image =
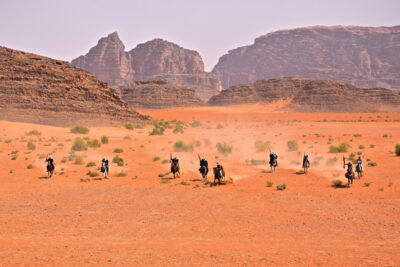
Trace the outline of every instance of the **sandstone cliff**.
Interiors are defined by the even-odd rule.
[[[147,108],[154,109],[189,106],[197,106],[205,104],[196,94],[195,90],[181,86],[170,84],[164,81],[145,81],[143,82],[136,82],[129,85],[119,87],[117,90],[120,90],[121,98],[125,101],[133,108]]]
[[[280,100],[287,100],[290,104],[287,106],[292,109],[296,109],[304,111],[315,111],[320,112],[333,111],[337,112],[348,111],[348,112],[359,111],[400,110],[400,92],[383,88],[378,88],[358,87],[348,84],[325,80],[287,77],[279,79],[260,80],[253,83],[234,86],[224,90],[218,95],[212,97],[208,102],[209,105],[229,105],[233,104],[269,102]]]
[[[100,81],[88,72],[72,66],[67,62],[55,60],[37,55],[0,47],[0,120],[11,120],[67,126],[81,122],[88,124],[108,124],[113,121],[144,121],[150,118],[139,114],[132,109],[115,94],[111,92],[107,84]]]
[[[139,45],[127,53],[124,46],[116,33],[113,33],[108,36],[100,39],[97,45],[91,49],[87,54],[71,61],[73,65],[87,70],[97,76],[100,80],[105,81],[113,85],[123,85],[130,84],[135,81],[164,80],[195,89],[198,95],[203,99],[207,99],[219,92],[222,87],[215,75],[204,71],[204,64],[201,57],[198,52],[183,48],[173,43],[160,39],[155,39]]]
[[[254,44],[229,51],[226,55],[222,56],[212,72],[217,75],[225,88],[235,85],[251,82],[262,79],[277,78],[288,76],[293,76],[326,79],[350,83],[359,86],[383,87],[393,89],[400,89],[400,26],[390,27],[375,27],[339,26],[328,27],[320,26],[287,30],[281,30],[256,38]]]

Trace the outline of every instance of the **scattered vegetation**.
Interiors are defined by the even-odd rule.
[[[88,128],[84,126],[75,126],[71,128],[70,131],[72,133],[86,134],[89,133],[89,128]]]
[[[400,156],[400,144],[396,144],[395,147],[395,152],[396,156]]]
[[[201,126],[201,122],[197,120],[194,121],[189,124],[191,127],[197,127]]]
[[[159,161],[160,159],[160,157],[156,156],[157,157],[153,157],[153,161]]]
[[[250,164],[253,165],[264,165],[266,164],[266,160],[255,159],[251,159]]]
[[[114,157],[112,161],[112,162],[117,164],[117,166],[122,166],[124,165],[124,161],[123,158],[122,158],[117,155],[117,156]]]
[[[98,172],[94,171],[87,170],[89,171],[86,173],[86,174],[91,177],[95,177],[99,175]]]
[[[41,132],[37,130],[32,130],[28,132],[25,134],[28,136],[40,136],[41,134]]]
[[[291,151],[297,151],[298,149],[298,144],[296,140],[289,140],[287,143],[288,150]]]
[[[101,145],[102,144],[98,141],[100,140],[94,139],[90,140],[88,140],[87,143],[88,146],[94,148],[100,147]]]
[[[73,145],[71,149],[74,151],[83,151],[87,150],[87,145],[84,139],[77,137],[79,138],[76,138]]]
[[[286,184],[280,184],[276,186],[276,189],[279,190],[285,190],[286,188]]]
[[[123,177],[127,176],[127,173],[126,173],[122,171],[118,173],[117,176],[118,177]]]
[[[255,149],[257,153],[265,152],[269,149],[271,142],[268,141],[264,142],[260,140],[256,140],[254,146],[255,144]]]
[[[350,146],[350,145],[346,143],[342,143],[336,146],[332,145],[329,148],[329,153],[342,153],[347,152],[347,151]]]
[[[186,143],[183,141],[176,141],[174,145],[174,151],[177,152],[190,152],[194,150],[194,146],[193,143]]]
[[[87,167],[92,167],[96,166],[96,163],[92,161],[90,162],[88,162],[86,166]]]
[[[104,144],[108,144],[109,140],[108,136],[102,136],[101,139],[101,143]]]
[[[82,155],[75,155],[74,160],[74,164],[80,165],[84,163],[84,160]]]
[[[163,164],[165,164],[169,163],[169,160],[165,159],[164,160],[163,159],[161,163]]]
[[[134,125],[131,123],[126,123],[125,126],[126,129],[133,130],[134,129]]]
[[[33,167],[32,163],[31,165],[30,163],[27,167],[27,169],[32,169]]]
[[[166,128],[171,128],[171,126],[169,122],[162,119],[161,120],[155,121],[153,123],[154,127],[152,131],[151,131],[149,135],[163,135]]]
[[[371,184],[371,182],[365,182],[364,185],[365,187],[369,187]]]
[[[357,133],[357,134],[352,135],[355,137],[361,137],[363,135]]]
[[[113,152],[116,153],[122,153],[124,150],[121,148],[115,148]]]
[[[342,181],[343,180],[337,179],[332,181],[332,186],[336,188],[342,187],[343,186]]]
[[[374,167],[378,165],[377,164],[376,162],[369,161],[371,162],[368,162],[368,166],[370,167]]]
[[[266,183],[266,187],[272,187],[273,186],[273,182],[271,181],[267,181]]]
[[[225,156],[226,156],[231,153],[232,153],[233,147],[232,145],[226,142],[218,142],[216,145],[216,147],[219,153],[224,155]]]
[[[35,150],[36,149],[36,145],[31,141],[30,140],[27,144],[27,148],[30,150]]]
[[[359,148],[360,149],[364,149],[366,147],[363,145],[359,145],[358,149]]]

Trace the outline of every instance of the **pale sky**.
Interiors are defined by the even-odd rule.
[[[386,26],[400,25],[400,0],[201,0],[63,0],[0,0],[0,45],[15,49],[26,51],[58,59],[71,60],[85,53],[97,43],[98,39],[116,30],[128,51],[138,44],[156,38],[162,38],[189,49],[197,50],[203,58],[207,70],[211,70],[221,56],[231,49],[241,46],[252,44],[256,37],[276,30],[315,25],[341,25]]]

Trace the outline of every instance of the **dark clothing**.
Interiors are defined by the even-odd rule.
[[[109,161],[107,160],[102,160],[101,172],[103,173],[107,172],[108,174],[109,170]]]
[[[272,154],[271,152],[270,157],[269,165],[270,163],[271,167],[275,161],[277,166],[277,160],[278,156],[276,154]]]
[[[171,172],[174,172],[173,167],[175,165],[177,166],[178,172],[180,172],[179,159],[175,158],[174,158],[170,160],[171,162]]]
[[[207,175],[209,170],[208,167],[208,161],[204,159],[201,159],[200,161],[200,165],[199,172],[202,173],[202,167],[205,167],[205,175]]]
[[[303,159],[303,168],[309,168],[310,167],[310,163],[308,157],[309,156],[304,156]]]

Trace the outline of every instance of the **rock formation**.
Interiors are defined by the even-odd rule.
[[[127,104],[121,100],[119,96],[112,92],[106,83],[102,82],[86,71],[72,66],[67,62],[52,59],[3,47],[0,47],[0,120],[12,120],[66,126],[81,122],[87,124],[108,124],[113,121],[142,121],[150,119],[129,108]]]
[[[119,87],[121,98],[129,104],[133,108],[145,108],[154,109],[189,106],[197,106],[205,104],[199,97],[197,97],[194,89],[184,87],[171,84],[164,81],[145,81],[143,82],[136,82],[129,85]]]
[[[130,51],[125,53],[125,48],[117,33],[113,33],[108,36],[99,40],[98,44],[89,51],[89,53],[72,61],[72,65],[85,69],[97,76],[100,80],[105,81],[113,85],[126,85],[136,81],[160,80],[160,79],[195,89],[197,93],[201,98],[206,99],[218,93],[222,87],[215,75],[204,71],[204,64],[198,52],[183,48],[173,43],[160,39],[155,39],[139,45]]]
[[[339,26],[328,27],[322,26],[309,27],[287,30],[282,30],[270,33],[255,39],[254,44],[229,51],[226,55],[222,56],[212,72],[218,76],[224,88],[263,79],[276,78],[291,76],[326,79],[349,83],[358,86],[382,87],[392,89],[400,89],[400,26],[390,27],[373,27]]]
[[[358,87],[348,84],[326,80],[287,77],[279,79],[260,80],[253,83],[234,86],[224,90],[218,95],[212,97],[208,102],[209,105],[229,105],[233,104],[269,102],[280,100],[288,100],[290,108],[305,111],[311,111],[324,112],[328,111],[337,112],[348,111],[346,112],[363,111],[400,110],[400,92],[393,90],[382,88],[378,88]]]

